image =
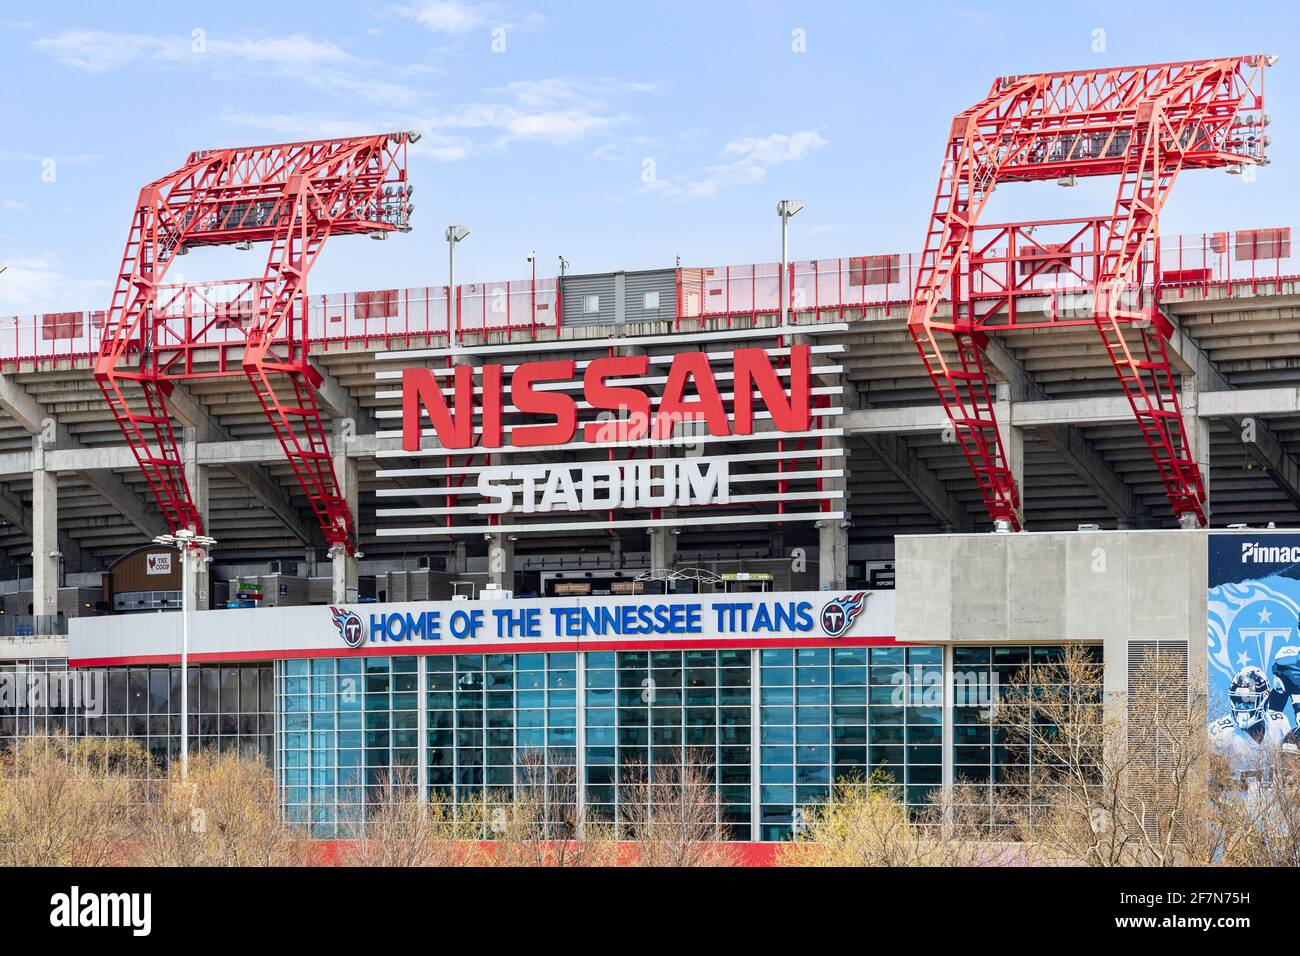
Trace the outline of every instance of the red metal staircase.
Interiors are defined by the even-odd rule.
[[[954,119],[928,227],[909,315],[909,329],[976,479],[990,517],[1019,530],[1023,523],[1018,493],[994,418],[982,352],[988,335],[1004,327],[1036,328],[1095,324],[1159,471],[1176,518],[1206,523],[1204,483],[1189,446],[1165,342],[1172,329],[1156,310],[1141,306],[1141,270],[1146,252],[1157,237],[1159,213],[1179,172],[1185,168],[1221,168],[1264,163],[1263,70],[1273,59],[1258,55],[1168,64],[999,78],[986,98]],[[996,291],[997,308],[982,309],[983,288],[972,277],[981,267],[971,241],[981,213],[997,184],[1051,179],[1068,186],[1081,176],[1119,176],[1119,188],[1111,216],[1094,221],[1099,235],[1089,282],[1092,315],[1085,320],[1018,321],[997,311],[1014,312],[1014,256],[1008,256],[1005,287]],[[935,318],[942,290],[951,286],[952,316],[946,320]],[[1070,251],[1038,248],[1033,258],[1070,257]],[[948,360],[940,344],[947,339],[956,344],[956,362]],[[1027,289],[1022,294],[1042,296],[1042,290]]]
[[[173,529],[203,530],[202,518],[193,501],[166,402],[176,380],[246,375],[319,521],[327,544],[355,552],[354,523],[339,485],[315,393],[322,377],[309,361],[306,277],[330,235],[368,234],[376,238],[409,229],[410,191],[406,183],[406,147],[416,134],[400,133],[192,153],[184,166],[141,190],[93,372],[165,518]],[[247,321],[238,327],[245,340],[239,367],[233,369],[223,360],[211,368],[200,360],[204,337],[216,320],[171,322],[157,303],[162,280],[175,258],[198,246],[236,245],[246,249],[258,241],[271,244],[263,276],[249,281],[244,291]]]

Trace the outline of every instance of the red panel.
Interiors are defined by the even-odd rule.
[[[61,312],[59,313],[47,313],[42,316],[41,329],[42,339],[46,341],[74,339],[78,338],[84,333],[84,312]]]
[[[1212,270],[1208,268],[1198,269],[1166,270],[1161,273],[1161,282],[1168,284],[1200,284],[1210,281]]]
[[[1240,230],[1235,234],[1234,258],[1238,261],[1266,260],[1289,258],[1291,254],[1291,231],[1289,227],[1268,229]]]
[[[1033,253],[1035,259],[1017,259],[1017,270],[1021,276],[1050,274],[1057,275],[1071,271],[1073,259],[1072,248],[1069,243],[1041,243],[1041,249],[1021,250],[1022,255]],[[1058,257],[1047,254],[1064,253]]]
[[[898,281],[900,260],[898,254],[851,257],[849,268],[849,285],[855,287],[890,284]]]

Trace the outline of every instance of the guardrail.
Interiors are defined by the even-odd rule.
[[[413,344],[453,332],[458,336],[488,331],[529,336],[563,324],[561,279],[549,278],[458,285],[451,322],[446,285],[317,295],[308,298],[308,336],[311,343]],[[1250,284],[1252,293],[1300,276],[1300,256],[1293,250],[1289,226],[1163,237],[1149,255],[1142,282],[1157,294]],[[798,261],[788,264],[791,321],[804,323],[841,318],[852,309],[881,308],[886,316],[908,306],[920,256],[909,252]],[[730,324],[772,317],[780,312],[779,263],[683,268],[676,270],[676,323],[718,319]],[[254,283],[248,279],[160,289],[158,308],[164,312],[164,336],[193,348],[240,347],[253,306]],[[97,355],[104,316],[101,310],[0,317],[0,364]],[[1086,287],[1087,262],[1097,255],[1096,243],[1067,238],[1058,248],[1041,238],[1036,251],[1023,243],[1036,227],[1066,226],[1091,220],[1058,221],[978,227],[988,236],[1010,231],[1020,238],[1015,258],[996,245],[978,249],[982,263],[1003,262],[1008,270],[1035,259],[1034,280],[1020,294],[1047,294]],[[997,281],[989,285],[987,268],[977,269],[976,297],[997,293]]]
[[[1096,226],[1102,220],[1088,219],[977,226],[974,287],[962,290],[965,297],[994,298],[1012,294],[1048,296],[1062,292],[1087,290],[1099,256],[1100,239]],[[1139,283],[1149,290],[1226,287],[1249,282],[1254,293],[1272,282],[1279,289],[1282,281],[1300,277],[1300,256],[1293,255],[1290,227],[1163,237],[1147,252]],[[881,308],[886,316],[909,306],[920,254],[891,253],[876,255],[798,261],[788,264],[789,306],[795,322],[840,317],[854,309]],[[739,322],[776,315],[780,312],[779,263],[678,269],[677,289],[678,322],[711,319]],[[1045,237],[1059,231],[1056,242]]]
[[[437,286],[314,295],[308,298],[308,338],[311,343],[373,344],[427,343],[432,337],[448,335],[448,289]],[[161,317],[160,341],[168,348],[208,349],[242,346],[253,311],[255,284],[249,280],[231,280],[198,285],[165,287],[159,290],[158,307]],[[458,285],[452,324],[458,336],[488,331],[529,336],[541,329],[559,328],[562,310],[558,281],[553,278]],[[104,311],[83,311],[0,317],[0,362],[18,362],[97,355],[105,318]]]

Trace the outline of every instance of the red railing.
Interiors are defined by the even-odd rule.
[[[426,287],[314,295],[308,301],[308,336],[311,343],[411,344],[447,335],[450,325],[461,335],[495,331],[528,338],[543,329],[557,329],[562,321],[558,281],[551,278],[458,286],[457,312],[449,324],[446,287]],[[242,347],[252,307],[253,284],[248,280],[232,280],[198,285],[165,287],[159,291],[158,306],[165,320],[159,338],[168,348],[187,349]],[[82,357],[97,354],[104,320],[103,311],[54,313],[0,317],[0,362]]]
[[[316,295],[309,298],[309,337],[312,343],[410,344],[448,335],[449,323],[459,335],[498,332],[528,337],[542,330],[559,329],[563,319],[557,278],[459,285],[456,315],[448,323],[446,286]],[[1144,268],[1142,286],[1164,296],[1248,285],[1252,294],[1300,277],[1300,254],[1292,247],[1290,227],[1163,237],[1153,255],[1158,269]],[[974,272],[973,298],[994,303],[1009,294],[1051,297],[1087,289],[1096,242],[1086,230],[1055,243],[1026,224],[979,227],[990,237],[979,250],[981,268]],[[791,322],[800,323],[842,319],[850,312],[879,307],[887,317],[909,305],[918,256],[908,253],[799,261],[789,264]],[[719,318],[731,326],[779,313],[779,267],[778,263],[677,269],[677,323]],[[248,280],[166,288],[158,298],[173,340],[201,348],[241,346],[252,288]],[[0,318],[0,362],[74,358],[98,353],[103,311],[72,311]],[[1074,220],[1038,224],[1069,229]]]
[[[1088,289],[1098,252],[1095,231],[1082,228],[1092,220],[1059,220],[1030,224],[980,226],[983,242],[973,288],[962,292],[992,301],[1007,294],[1053,298]],[[1300,278],[1300,255],[1293,254],[1289,227],[1162,238],[1144,268],[1138,284],[1157,291],[1249,284],[1253,293],[1271,282],[1276,290],[1285,279]],[[887,316],[910,305],[918,254],[892,254],[792,262],[789,266],[790,308],[794,323],[842,318],[849,311],[880,307]],[[678,269],[677,282],[678,322],[724,318],[729,324],[779,314],[779,263],[756,265]],[[1047,237],[1055,227],[1064,233],[1057,243]],[[1158,270],[1150,267],[1152,258],[1159,264]]]
[[[1300,276],[1300,258],[1292,247],[1290,227],[1281,227],[1168,237],[1159,242],[1160,289],[1183,293],[1190,288],[1207,292],[1211,286],[1249,285],[1253,293],[1271,284],[1276,291],[1283,281]]]

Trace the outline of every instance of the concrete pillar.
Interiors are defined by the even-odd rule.
[[[514,591],[514,569],[515,565],[514,542],[511,535],[504,533],[493,533],[488,536],[488,570],[490,581],[502,590]]]
[[[840,458],[831,460],[831,465],[839,464],[843,471],[842,477],[825,480],[823,487],[828,491],[840,493],[841,497],[829,499],[833,510],[843,512],[843,519],[824,519],[817,523],[819,535],[819,557],[818,561],[819,585],[823,590],[840,590],[847,586],[849,543],[849,529],[852,525],[850,502],[848,496],[848,454]],[[828,447],[844,447],[843,439],[833,438],[827,442]]]
[[[1012,424],[1011,411],[1013,395],[1010,385],[1006,383],[997,383],[995,390],[994,415],[997,422],[1007,465],[1012,475],[1019,493],[1023,515],[1025,493],[1024,478],[1024,429]]]
[[[1180,403],[1182,410],[1184,431],[1187,437],[1190,455],[1200,470],[1205,490],[1204,512],[1208,523],[1211,519],[1210,456],[1210,420],[1198,417],[1199,391],[1197,376],[1183,375],[1181,383]]]
[[[786,556],[785,541],[785,524],[774,524],[769,527],[769,536],[768,557],[775,559],[784,559]]]
[[[452,574],[466,574],[468,570],[468,561],[466,545],[463,540],[456,540],[450,546],[447,557],[446,570]]]
[[[58,577],[60,557],[58,547],[57,474],[38,467],[32,472],[33,580],[32,613],[37,616],[54,616],[58,610]]]
[[[670,527],[654,527],[648,529],[649,543],[649,551],[651,570],[657,572],[661,571],[668,572],[673,570],[676,562],[677,536]]]
[[[841,590],[847,585],[848,555],[848,529],[840,519],[827,519],[817,523],[819,535],[819,583],[822,590]]]
[[[337,604],[353,603],[357,601],[359,588],[356,557],[348,554],[340,545],[330,551],[332,576],[332,601]]]
[[[617,272],[614,276],[614,290],[615,324],[619,331],[615,334],[622,335],[622,328],[626,322],[626,272]]]
[[[359,576],[357,556],[348,554],[344,548],[336,547],[330,550],[332,566],[332,600],[339,604],[355,602],[358,598]],[[359,535],[359,517],[358,472],[356,459],[350,458],[344,453],[342,436],[336,436],[333,463],[341,494],[353,519],[355,532]]]
[[[212,536],[210,505],[210,467],[199,463],[197,459],[197,437],[193,429],[185,428],[184,433],[183,459],[185,463],[186,477],[192,499],[203,521],[205,535]],[[192,594],[182,596],[187,606],[199,611],[211,609],[211,588],[209,571],[207,563],[197,562],[191,580]]]
[[[953,644],[944,644],[941,648],[943,667],[941,726],[941,784],[946,804],[950,805],[955,779],[954,722],[955,692]],[[945,825],[951,825],[950,810],[945,810]],[[969,706],[968,702],[963,702],[963,706]]]

